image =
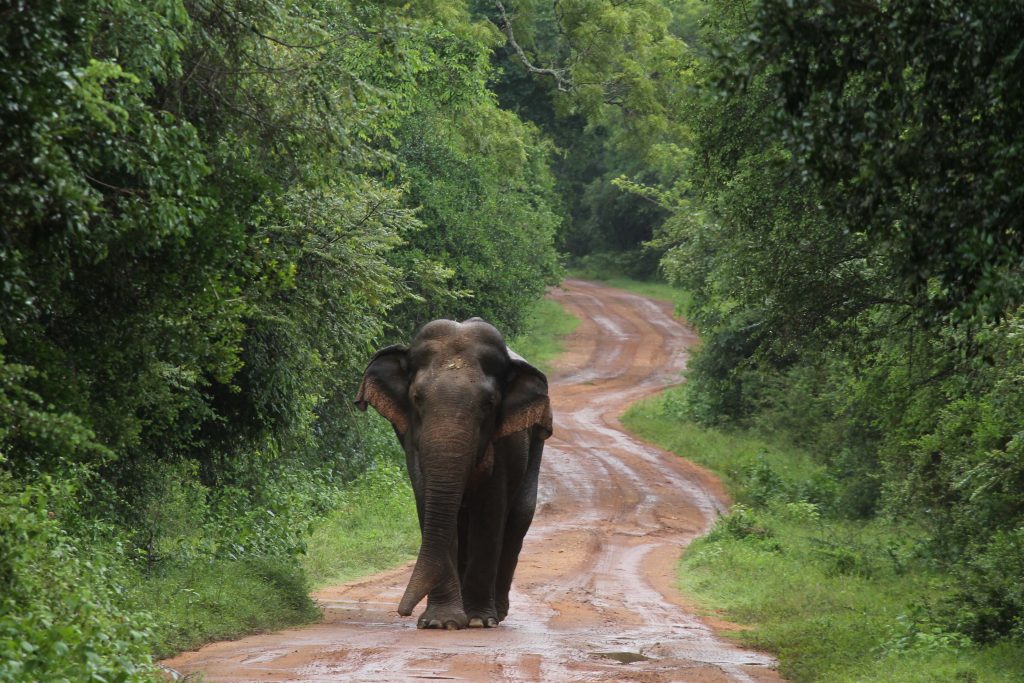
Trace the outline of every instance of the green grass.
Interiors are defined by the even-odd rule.
[[[153,616],[153,651],[158,658],[198,647],[208,642],[233,638],[250,633],[271,631],[317,620],[321,614],[309,597],[307,579],[294,563],[281,560],[256,560],[236,561],[210,559],[166,566],[158,572],[141,577],[136,585],[137,605]]]
[[[743,507],[718,523],[711,534],[693,544],[684,557],[679,572],[680,588],[709,612],[756,628],[738,633],[745,645],[777,652],[783,674],[792,681],[852,682],[857,681],[929,682],[952,681],[1020,681],[1024,671],[1024,646],[975,647],[931,616],[933,609],[952,591],[951,579],[913,557],[913,534],[885,522],[863,523],[816,519],[814,509],[793,502],[755,510]]]
[[[672,387],[657,395],[634,404],[623,416],[622,421],[627,428],[657,443],[663,448],[706,466],[722,476],[731,492],[741,502],[757,502],[764,495],[755,484],[746,481],[770,475],[763,471],[766,467],[787,486],[795,486],[802,481],[813,481],[826,475],[824,468],[812,460],[809,454],[780,442],[748,433],[738,433],[708,429],[680,418],[686,385]]]
[[[414,558],[419,546],[420,537],[414,498],[404,467],[388,464],[381,464],[365,473],[344,491],[337,508],[317,525],[310,538],[303,565],[314,587],[345,582],[397,566]]]
[[[525,328],[523,333],[509,340],[509,345],[521,356],[546,373],[551,372],[551,361],[565,350],[561,339],[574,331],[579,324],[579,320],[570,314],[559,304],[549,299],[542,299],[536,303],[527,316]]]
[[[679,567],[679,586],[707,613],[753,627],[731,635],[746,645],[777,653],[783,674],[791,680],[847,683],[867,681],[997,683],[1024,680],[1024,645],[1005,643],[989,647],[975,645],[943,626],[943,605],[953,591],[952,579],[927,561],[917,530],[883,518],[866,522],[832,519],[820,513],[829,504],[829,483],[823,470],[805,453],[782,440],[744,432],[724,432],[685,422],[679,415],[683,386],[631,406],[622,421],[629,430],[718,473],[738,503],[730,515],[719,519],[711,533],[691,544]]]

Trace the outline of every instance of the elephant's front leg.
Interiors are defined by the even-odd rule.
[[[427,594],[427,607],[417,620],[417,627],[421,629],[430,628],[439,628],[458,629],[465,628],[468,620],[462,607],[461,591],[455,562],[458,555],[459,538],[455,538],[449,551],[443,560],[447,567],[439,583]],[[414,493],[421,534],[424,530],[425,506],[424,483],[415,449],[407,449],[407,466]]]
[[[529,460],[526,473],[519,487],[510,491],[510,501],[495,585],[495,601],[499,623],[506,618],[509,608],[509,593],[524,538],[532,522],[536,507],[539,473],[544,443],[542,439],[533,438],[529,446]]]
[[[458,539],[453,539],[451,550],[445,557],[446,567],[441,579],[435,587],[427,595],[427,607],[417,620],[417,627],[421,629],[427,628],[436,629],[446,628],[450,630],[466,628],[469,620],[463,606],[462,592],[456,569],[456,559],[458,551]]]
[[[478,497],[467,516],[467,547],[463,549],[463,567],[462,580],[463,604],[470,628],[495,627],[500,621],[495,603],[495,582],[501,553],[506,503],[505,496],[491,492]]]

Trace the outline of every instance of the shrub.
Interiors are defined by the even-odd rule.
[[[980,543],[973,547],[958,573],[961,582],[952,605],[955,619],[966,633],[982,642],[990,642],[1005,634],[1024,642],[1024,541],[1024,526],[1010,531],[999,532],[987,543]]]
[[[71,486],[45,477],[31,484],[18,483],[0,471],[0,679],[7,681],[101,681],[122,682],[150,680],[155,672],[150,660],[151,619],[147,614],[131,608],[124,586],[129,584],[127,569],[129,559],[123,545],[102,545],[95,538],[110,537],[110,530],[94,528],[94,539],[88,542],[67,533],[62,527],[62,514],[78,514],[63,508],[74,493]]]

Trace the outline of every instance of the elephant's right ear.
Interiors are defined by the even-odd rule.
[[[393,345],[380,350],[371,359],[365,371],[355,402],[359,409],[365,411],[368,404],[389,421],[400,435],[404,435],[409,425],[409,408],[408,391],[409,385],[407,351],[407,347],[403,345]]]

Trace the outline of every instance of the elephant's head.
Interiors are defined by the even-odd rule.
[[[477,317],[461,323],[449,320],[436,320],[422,327],[410,346],[388,346],[375,354],[367,368],[355,403],[364,411],[368,403],[391,422],[407,453],[410,472],[421,505],[422,543],[414,572],[399,607],[399,613],[406,616],[443,577],[447,557],[455,538],[461,498],[475,472],[484,474],[493,464],[495,442],[515,433],[536,427],[544,439],[551,434],[552,422],[545,375],[509,351],[497,329]]]

